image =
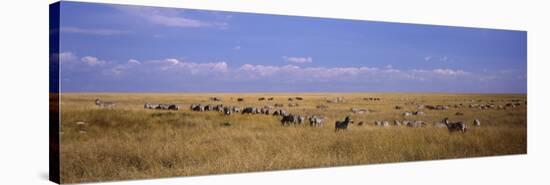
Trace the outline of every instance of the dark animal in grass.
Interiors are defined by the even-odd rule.
[[[353,120],[349,117],[351,116],[346,116],[344,120],[342,121],[336,121],[335,124],[335,132],[341,130],[347,130],[348,126],[350,123],[353,124]]]
[[[248,108],[244,108],[242,111],[242,114],[255,114],[256,112],[256,108],[250,107],[246,107]]]
[[[458,122],[450,122],[446,117],[443,121],[447,127],[450,133],[451,132],[460,132],[465,133],[467,130],[466,124],[460,121]]]

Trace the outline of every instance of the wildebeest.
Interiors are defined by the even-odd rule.
[[[288,101],[293,101],[294,99],[290,97],[289,99],[288,97]]]
[[[237,98],[237,101],[240,102],[244,101],[244,98]]]
[[[339,121],[339,120],[335,122],[335,132],[339,130],[347,130],[348,126],[350,123],[353,124],[353,120],[349,117],[351,116],[346,116],[344,120],[343,121]]]
[[[284,105],[279,103],[277,103],[273,105],[275,106],[273,107],[283,107]]]
[[[444,118],[443,122],[447,127],[450,133],[451,132],[460,132],[465,133],[467,129],[466,124],[460,121],[458,122],[451,122],[447,119],[449,118]]]
[[[303,100],[303,98],[301,97],[295,97],[296,100]]]
[[[268,101],[273,101],[274,99],[275,98],[272,97],[268,98]]]
[[[474,126],[478,127],[481,126],[480,120],[479,119],[475,119],[473,122]]]
[[[404,107],[399,106],[395,106],[395,109],[399,110],[403,108]]]
[[[258,101],[264,101],[266,99],[264,97],[260,97],[259,99],[258,97]]]
[[[465,114],[461,112],[456,112],[455,115],[459,116],[463,116]]]
[[[105,102],[101,101],[98,97],[95,101],[96,106],[100,107],[101,108],[115,108],[116,104],[113,102]]]
[[[311,127],[312,126],[320,126],[318,127],[322,126],[322,123],[323,119],[321,117],[313,115],[314,116],[310,116],[308,119]]]
[[[213,101],[220,101],[223,100],[219,97],[210,97],[210,100]]]

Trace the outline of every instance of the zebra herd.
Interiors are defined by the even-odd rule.
[[[281,117],[280,121],[282,126],[288,126],[292,124],[297,125],[305,123],[306,119],[311,127],[322,127],[325,117],[316,115],[304,116],[290,113],[280,108],[281,106],[277,104],[273,106],[255,107],[248,107],[242,108],[235,106],[226,106],[222,104],[213,105],[211,104],[204,105],[200,104],[191,104],[189,108],[193,111],[199,112],[214,111],[220,112],[228,116],[236,113],[240,113],[243,115],[249,115],[253,114],[279,116]],[[446,117],[441,123],[437,123],[433,126],[447,128],[451,132],[461,132],[463,133],[467,131],[467,126],[463,121],[452,122]],[[180,107],[176,104],[158,104],[144,103],[144,109],[169,110],[180,110]],[[397,126],[420,127],[426,126],[425,122],[418,120],[414,121],[408,120],[394,120],[393,125]],[[354,124],[350,116],[346,116],[343,120],[339,120],[335,121],[335,131],[346,130],[350,124]],[[116,104],[113,102],[107,102],[101,101],[98,97],[95,101],[96,106],[103,108],[115,108]],[[386,127],[391,126],[390,121],[377,120],[373,122],[375,126]],[[439,110],[444,109],[448,107],[439,105],[435,106],[426,105],[422,107],[429,109]],[[402,116],[422,115],[425,113],[421,111],[417,111],[413,112],[403,112]],[[371,111],[366,109],[351,108],[351,112],[356,113],[356,114]],[[473,126],[477,127],[481,126],[480,120],[476,119],[473,122]],[[220,101],[222,98],[212,97],[211,101]],[[301,100],[303,99],[300,97],[296,97],[292,99]],[[360,126],[364,124],[362,120],[358,125]],[[402,107],[396,106],[395,109],[402,109]],[[457,115],[463,115],[463,113],[457,112]]]

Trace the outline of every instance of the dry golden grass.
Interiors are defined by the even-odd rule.
[[[417,110],[415,106],[404,104],[412,101],[432,105],[465,103],[486,103],[494,99],[496,104],[503,104],[512,99],[526,99],[526,95],[424,94],[379,94],[365,93],[343,94],[319,93],[284,94],[280,93],[244,94],[95,94],[63,93],[61,97],[61,175],[62,183],[101,181],[242,172],[381,163],[516,154],[526,154],[527,138],[526,106],[522,103],[518,108],[503,110],[482,110],[467,108],[452,108],[448,110],[424,110],[426,115],[405,118],[427,121],[429,125],[446,117],[467,122],[470,129],[466,134],[450,133],[445,129],[428,127],[424,128],[393,127],[385,128],[373,126],[374,120],[404,120],[400,112]],[[207,99],[213,96],[222,97],[224,105],[259,106],[283,102],[286,111],[304,115],[318,114],[328,117],[323,128],[314,128],[304,125],[281,127],[279,117],[260,115],[238,115],[225,116],[217,112],[191,112],[188,107],[191,103],[218,104]],[[334,121],[343,119],[347,115],[351,115],[355,122],[364,121],[368,125],[360,126],[353,124],[347,131],[334,133]],[[143,110],[144,102],[155,103],[178,103],[182,110],[177,111]],[[93,101],[96,97],[117,103],[116,109],[98,109]],[[366,114],[350,114],[350,107],[374,109],[378,112]],[[287,107],[287,97],[304,97],[299,107]],[[346,103],[326,103],[326,97],[345,97]],[[482,127],[472,128],[472,119],[481,119]],[[380,97],[383,101],[363,101],[362,97]],[[275,97],[275,101],[257,101],[257,97]],[[328,105],[328,109],[322,110],[315,108],[320,104]],[[245,97],[245,102],[236,102],[237,97]],[[404,106],[404,110],[394,110],[396,105]],[[465,116],[454,116],[457,111],[464,112]],[[75,124],[80,121],[87,122],[84,126]],[[232,126],[222,126],[223,122],[230,122]]]

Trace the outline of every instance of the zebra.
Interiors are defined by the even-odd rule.
[[[95,101],[96,106],[100,107],[101,108],[115,108],[116,104],[113,102],[105,102],[101,101],[98,97]]]
[[[145,103],[144,106],[145,109],[154,109],[159,106],[157,105],[159,104],[155,104]]]
[[[347,128],[350,123],[353,124],[353,120],[349,117],[351,116],[346,116],[344,120],[342,121],[336,121],[335,124],[335,132],[339,131],[340,130],[347,130]]]
[[[298,120],[296,120],[297,117],[291,114],[289,115],[283,115],[282,120],[281,118],[281,122],[282,126],[289,125],[291,124],[289,123],[294,123]]]
[[[231,115],[232,111],[233,112],[231,107],[224,107],[223,109],[224,115],[228,115],[227,116]]]
[[[450,133],[451,132],[460,132],[465,133],[467,130],[466,124],[460,121],[458,122],[451,122],[447,119],[449,118],[444,118],[443,122],[447,127]]]
[[[198,104],[192,104],[190,107],[191,110],[193,111],[204,112],[205,110],[205,106]]]
[[[256,112],[256,108],[252,107],[246,107],[248,108],[244,108],[242,111],[242,114],[255,114]]]
[[[285,116],[289,114],[285,111],[281,109],[277,109],[279,110],[275,110],[272,115],[275,116]]]
[[[475,119],[473,123],[474,123],[474,126],[479,127],[481,126],[481,123],[479,119]]]
[[[322,118],[314,115],[312,117],[311,115],[308,119],[311,127],[312,125],[312,127],[315,126],[319,126],[319,127],[323,126],[322,124],[323,120]]]

